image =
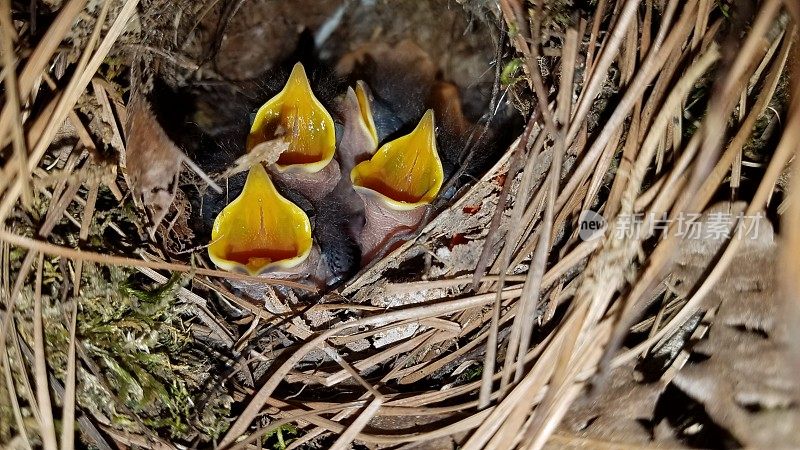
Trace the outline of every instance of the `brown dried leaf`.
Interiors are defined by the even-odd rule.
[[[128,108],[128,122],[126,127],[127,145],[125,153],[125,160],[130,188],[134,196],[134,201],[147,210],[151,224],[150,233],[152,237],[160,224],[167,214],[175,198],[179,177],[184,156],[158,122],[147,101],[143,98],[137,96],[132,98]]]

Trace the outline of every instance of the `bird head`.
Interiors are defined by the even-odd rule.
[[[377,147],[379,139],[376,126],[372,110],[372,94],[364,81],[360,80],[356,82],[356,87],[354,91],[354,95],[357,102],[359,113],[358,117],[361,127],[363,127],[365,134],[370,138],[373,145]]]
[[[372,158],[356,165],[350,175],[353,185],[357,191],[373,193],[378,196],[387,207],[396,210],[410,210],[430,203],[436,196],[441,188],[444,176],[442,163],[439,157],[436,145],[434,115],[432,110],[428,110],[411,133],[391,141],[379,148]]]
[[[289,148],[278,157],[275,167],[278,171],[283,172],[293,169],[310,173],[316,173],[324,169],[333,160],[336,144],[334,124],[332,117],[313,93],[302,64],[296,63],[283,89],[258,109],[251,127],[247,142],[248,151],[263,142],[282,137],[289,142]]]
[[[281,195],[276,189],[263,166],[259,162],[251,167],[241,194],[226,207],[216,217],[212,231],[212,241],[208,248],[209,257],[219,267],[227,270],[244,271],[252,275],[257,275],[272,270],[285,270],[295,268],[307,258],[312,248],[311,224],[308,217],[304,211]]]
[[[339,144],[338,155],[342,170],[346,173],[357,163],[372,156],[378,147],[379,139],[372,109],[373,98],[370,91],[365,82],[359,80],[356,84],[355,89],[349,87],[338,103],[338,112],[343,121],[343,133]]]
[[[420,224],[429,204],[436,198],[442,185],[444,176],[442,163],[439,157],[436,144],[434,115],[432,110],[428,110],[412,132],[389,142],[380,147],[371,158],[356,165],[350,173],[350,179],[355,190],[363,201],[365,221],[361,235],[362,263],[367,263],[381,252],[399,232],[413,230]]]

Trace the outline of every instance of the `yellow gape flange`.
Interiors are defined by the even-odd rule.
[[[264,104],[257,112],[248,137],[247,148],[249,150],[259,143],[282,137],[289,143],[288,149],[281,154],[275,166],[280,172],[294,166],[310,173],[318,172],[330,163],[334,155],[336,141],[333,118],[314,95],[302,64],[296,63],[282,91]]]
[[[355,92],[359,107],[361,120],[362,124],[368,134],[372,139],[376,148],[378,144],[378,137],[370,103],[370,96],[368,93],[368,89],[363,81],[359,80],[356,84]]]
[[[237,198],[221,211],[215,220],[212,232],[212,241],[208,248],[210,258],[218,267],[228,270],[243,270],[252,275],[257,275],[273,268],[286,269],[295,267],[307,258],[312,247],[311,224],[304,211],[278,193],[263,166],[259,163],[251,167],[243,191]]]
[[[428,110],[417,126],[411,133],[384,144],[370,159],[355,166],[351,172],[351,180],[356,189],[369,189],[380,195],[389,208],[400,210],[407,210],[428,204],[436,197],[443,183],[443,167],[436,148],[434,116],[432,110]]]

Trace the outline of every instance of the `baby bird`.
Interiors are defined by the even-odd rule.
[[[356,165],[350,173],[350,180],[364,204],[365,225],[360,236],[360,241],[363,258],[367,261],[372,259],[401,232],[415,230],[424,217],[430,204],[438,195],[443,182],[444,174],[436,144],[434,114],[432,110],[428,110],[414,130],[409,134],[390,141],[379,148],[371,158]]]
[[[262,76],[272,93],[262,97],[263,84],[223,85],[197,96],[200,107],[188,121],[197,124],[197,132],[186,139],[189,155],[207,172],[223,176],[218,181],[227,190],[222,195],[208,191],[193,205],[200,219],[194,223],[201,235],[209,236],[208,257],[220,268],[271,277],[304,279],[321,287],[335,287],[419,227],[442,194],[443,183],[459,168],[466,131],[471,125],[462,115],[457,87],[437,80],[436,70],[428,55],[411,42],[404,42],[394,47],[378,45],[341,59],[335,75],[317,62],[295,63],[289,71],[277,70]],[[230,167],[244,164],[242,172],[233,174]]]
[[[336,282],[354,266],[351,242],[358,241],[362,258],[369,262],[398,232],[416,229],[432,200],[439,194],[444,175],[436,144],[434,113],[429,109],[411,133],[391,140],[376,149],[379,138],[371,108],[375,104],[365,84],[360,83],[341,100],[358,109],[358,114],[346,114],[342,134],[350,137],[361,134],[365,145],[359,151],[341,152],[338,159],[350,174],[342,174],[339,162],[333,158],[336,148],[335,130],[332,117],[314,95],[302,65],[297,62],[282,90],[258,109],[247,140],[248,151],[278,139],[288,143],[265,168],[257,160],[251,167],[242,193],[216,217],[208,251],[211,258],[219,267],[246,271],[252,275],[289,276],[295,274],[322,284]],[[273,177],[287,189],[297,191],[315,206],[319,228],[312,239],[310,220],[305,212],[278,193],[272,181]],[[340,205],[350,205],[351,218],[363,214],[363,227],[359,220],[336,220],[336,216],[347,217]],[[340,139],[340,149],[354,143],[347,139]],[[344,241],[346,245],[336,245],[334,241]]]
[[[338,182],[341,175],[338,162],[334,158],[336,147],[336,138],[333,118],[313,93],[302,63],[296,63],[293,68],[284,88],[275,96],[258,109],[247,139],[247,150],[252,151],[256,146],[271,140],[280,139],[287,141],[289,146],[277,156],[277,160],[269,166],[271,176],[279,180],[288,187],[296,190],[312,201],[317,202],[331,192]]]
[[[261,106],[256,113],[246,140],[246,150],[253,153],[261,146],[271,146],[280,150],[269,161],[252,160],[244,188],[237,198],[222,210],[215,218],[208,254],[218,267],[244,271],[254,275],[304,278],[322,286],[336,282],[357,263],[350,261],[352,252],[332,245],[330,220],[314,220],[314,234],[308,212],[280,194],[287,191],[289,197],[299,197],[313,210],[312,217],[319,219],[318,211],[333,209],[331,194],[342,179],[338,161],[334,159],[336,136],[333,118],[314,94],[302,64],[296,63],[283,89]],[[274,142],[286,142],[284,146],[275,147]],[[342,236],[346,242],[350,236]]]

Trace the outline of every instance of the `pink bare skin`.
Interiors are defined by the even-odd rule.
[[[358,195],[364,201],[365,223],[360,236],[360,240],[362,251],[362,266],[366,264],[383,252],[390,251],[385,246],[390,244],[396,235],[416,229],[424,217],[428,206],[422,205],[410,210],[399,210],[391,208],[373,191],[359,188]]]
[[[336,186],[342,174],[340,167],[336,160],[331,160],[327,166],[318,172],[312,173],[305,171],[298,167],[289,167],[282,171],[278,170],[273,164],[267,168],[271,177],[288,188],[300,193],[313,203],[316,203],[330,193]]]

